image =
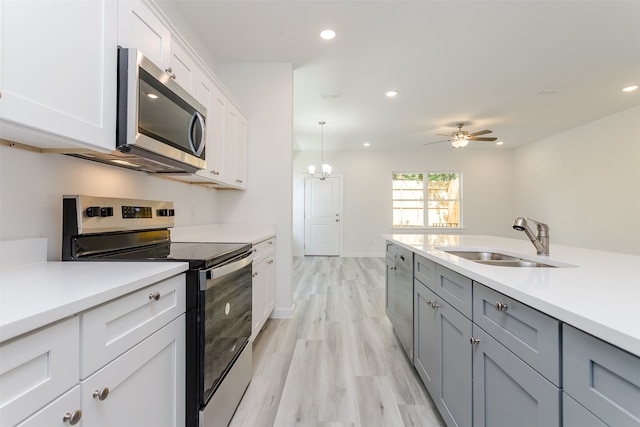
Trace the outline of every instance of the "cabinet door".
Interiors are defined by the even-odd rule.
[[[67,427],[70,425],[75,425],[82,426],[82,413],[80,410],[81,405],[80,390],[80,386],[76,386],[27,419],[15,426],[18,427]],[[72,424],[72,416],[76,417],[80,415],[79,420]],[[66,416],[70,418],[66,421]]]
[[[464,316],[439,296],[434,301],[436,316],[436,320],[438,347],[438,357],[437,361],[441,376],[437,389],[438,394],[433,397],[437,407],[448,426],[470,426],[472,422],[472,348],[469,341],[472,333],[472,322]]]
[[[230,102],[227,106],[224,136],[225,144],[225,176],[230,184],[235,185],[237,176],[236,163],[237,149],[238,133],[240,117],[239,112]]]
[[[563,390],[609,426],[640,426],[640,358],[564,323],[563,328]]]
[[[0,26],[2,30],[2,48],[0,52],[0,119],[6,123],[0,123],[0,137],[22,143],[51,148],[83,147],[106,151],[115,149],[114,139],[116,112],[117,36],[117,2],[110,0],[84,1],[61,0],[53,2],[0,1]]]
[[[275,258],[276,257],[272,256],[266,261],[267,265],[265,273],[266,287],[266,301],[265,308],[263,312],[263,317],[265,321],[269,318],[275,307]]]
[[[195,62],[184,47],[180,45],[180,43],[172,39],[171,44],[171,52],[169,74],[171,78],[189,93],[197,97],[195,92],[199,89],[197,86],[197,76],[199,72],[198,68]],[[203,105],[208,106],[205,102]]]
[[[562,393],[562,409],[563,425],[569,427],[573,426],[586,427],[607,427],[607,424],[606,424],[573,399],[566,393]]]
[[[479,341],[474,345],[473,358],[473,427],[494,426],[543,427],[560,426],[560,407],[561,391],[550,382],[480,328],[474,325],[473,330],[474,338]]]
[[[265,286],[264,279],[266,276],[265,272],[266,262],[263,261],[253,265],[252,280],[252,339],[256,338],[262,327],[262,308],[264,295],[263,294],[263,289]]]
[[[436,295],[417,279],[414,282],[414,361],[415,367],[423,382],[431,395],[434,396],[438,395],[438,386],[440,382],[440,372],[438,363],[439,355],[439,344],[437,336],[437,313],[435,307]]]
[[[80,323],[78,317],[74,317],[35,332],[24,335],[0,345],[0,426],[12,426],[23,420],[78,383],[79,369],[79,337]]]
[[[81,383],[83,419],[84,425],[94,427],[137,426],[172,427],[185,426],[185,314],[178,318],[150,336]],[[108,388],[108,393],[103,392]]]
[[[390,258],[385,258],[386,269],[385,270],[385,311],[388,317],[393,321],[393,311],[396,305],[395,296],[396,285],[395,282],[395,263],[394,259]]]
[[[247,188],[247,162],[248,128],[248,122],[246,117],[239,113],[238,118],[238,124],[236,146],[236,154],[235,158],[236,166],[235,165],[236,172],[235,183],[240,188]]]
[[[196,97],[203,105],[207,106],[207,124],[206,169],[197,171],[198,176],[218,182],[224,182],[226,177],[225,162],[225,133],[227,100],[221,90],[208,78],[203,73],[199,80],[196,92]]]
[[[118,27],[118,43],[121,47],[128,48],[136,48],[159,67],[166,70],[171,64],[170,54],[171,52],[171,35],[170,31],[151,10],[146,4],[139,0],[121,0],[117,2],[119,8]]]

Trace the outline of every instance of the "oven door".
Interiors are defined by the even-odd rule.
[[[223,264],[201,272],[200,307],[200,314],[199,318],[201,334],[201,345],[200,372],[202,384],[200,406],[205,406],[222,381],[229,370],[248,342],[251,334],[252,320],[252,272],[253,250],[239,256]]]

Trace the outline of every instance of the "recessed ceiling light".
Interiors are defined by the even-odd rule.
[[[334,30],[330,29],[324,29],[326,30],[322,30],[320,34],[320,37],[325,40],[330,40],[334,38],[335,38],[336,34]]]
[[[497,140],[496,145],[502,145],[505,143],[502,141],[498,141]]]
[[[398,94],[399,93],[395,90],[391,90],[386,92],[386,96],[391,98],[397,96]]]
[[[365,147],[369,147],[371,144],[368,142],[364,142],[363,145]]]
[[[152,99],[156,99],[159,97],[155,94],[151,93],[150,92],[147,96]]]
[[[629,86],[622,89],[625,92],[630,92],[634,91],[638,89],[638,86],[636,85],[631,85],[633,86]]]

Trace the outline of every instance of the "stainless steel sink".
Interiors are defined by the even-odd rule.
[[[537,268],[542,267],[553,268],[556,266],[536,261],[528,260],[517,257],[494,252],[480,251],[452,251],[444,250],[449,254],[467,259],[479,263],[489,265],[507,267],[532,267]]]

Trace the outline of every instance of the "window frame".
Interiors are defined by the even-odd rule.
[[[459,171],[428,170],[430,171],[391,171],[392,179],[391,200],[392,204],[391,213],[391,229],[397,231],[435,230],[443,231],[447,230],[452,231],[462,230],[464,226],[463,219],[463,173]],[[423,222],[423,226],[406,226],[393,224],[395,204],[396,201],[402,201],[408,199],[394,199],[394,191],[393,180],[394,175],[410,175],[422,175],[423,188],[422,189],[423,194],[422,199],[423,205],[422,210]],[[459,221],[457,226],[444,226],[440,227],[436,226],[429,226],[429,202],[438,201],[457,201],[459,205]],[[435,174],[457,174],[459,183],[459,195],[457,199],[429,199],[429,182],[428,177]]]

